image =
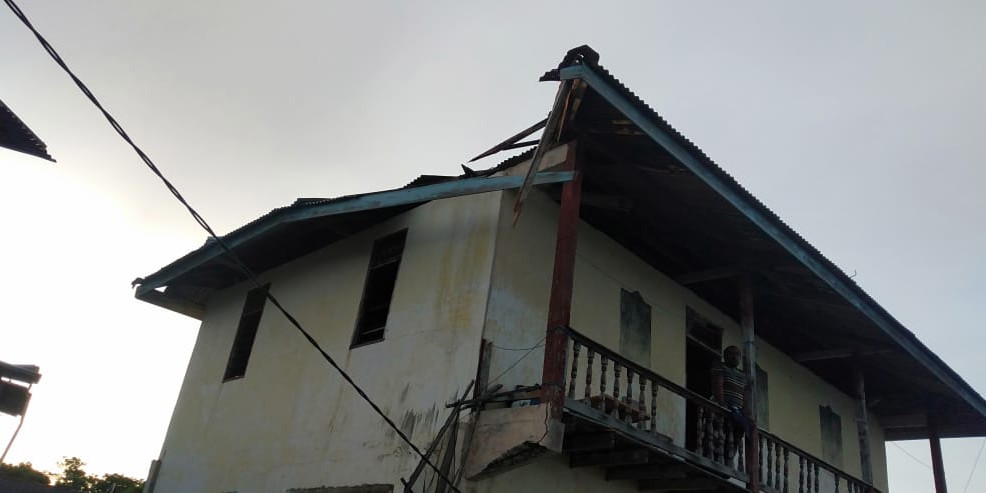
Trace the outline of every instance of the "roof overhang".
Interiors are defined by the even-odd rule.
[[[724,311],[738,318],[737,274],[754,274],[767,297],[759,297],[757,327],[760,335],[845,392],[854,394],[854,367],[867,376],[867,392],[873,413],[884,419],[887,440],[928,437],[927,421],[914,417],[935,414],[939,420],[939,436],[986,436],[986,401],[938,357],[828,259],[808,243],[590,57],[571,57],[571,53],[558,69],[547,74],[542,80],[583,81],[589,88],[582,97],[581,107],[562,134],[580,141],[580,148],[589,148],[583,187],[588,195],[609,198],[609,202],[630,203],[632,211],[583,206],[583,218],[686,285]],[[649,237],[636,231],[643,224],[652,227],[661,223]],[[637,223],[621,226],[620,220],[635,214]]]
[[[519,176],[478,176],[467,178],[444,178],[439,182],[334,199],[311,199],[301,200],[290,206],[277,209],[222,237],[223,242],[254,272],[260,273],[316,250],[419,205],[434,200],[518,188],[524,179]],[[150,275],[134,281],[138,299],[199,319],[203,318],[206,300],[213,292],[246,279],[246,275],[227,256],[217,242],[210,240],[206,244]],[[571,181],[572,171],[539,172],[535,184],[544,185]]]

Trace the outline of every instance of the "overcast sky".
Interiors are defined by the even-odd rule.
[[[839,266],[983,394],[986,303],[986,146],[986,2],[818,2],[816,8],[790,2],[494,3],[477,8],[462,2],[388,4],[375,2],[133,1],[44,2],[21,0],[22,8],[93,91],[217,230],[225,232],[297,197],[333,196],[400,186],[422,173],[456,174],[459,163],[546,115],[556,86],[536,80],[571,47],[587,42],[600,53],[602,63]],[[0,361],[38,364],[44,374],[8,460],[53,470],[60,456],[80,456],[96,473],[117,472],[142,477],[157,457],[197,331],[195,321],[134,300],[129,284],[201,244],[205,236],[7,9],[0,9],[0,96],[47,144],[58,165],[0,149],[0,216],[3,220]],[[887,446],[892,492],[921,493],[933,490],[927,442],[905,442]],[[983,439],[944,441],[949,487],[961,493]],[[986,491],[986,466],[980,464],[967,491]],[[0,440],[4,445],[18,420],[0,416]]]

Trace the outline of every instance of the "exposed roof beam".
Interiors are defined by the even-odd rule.
[[[399,206],[418,204],[440,199],[518,188],[523,183],[524,177],[515,176],[460,179],[431,185],[372,193],[336,201],[287,207],[276,210],[257,222],[223,237],[224,241],[229,248],[234,249],[265,234],[274,228],[283,224],[329,216]],[[144,279],[137,279],[136,296],[140,299],[157,288],[166,285],[175,278],[223,255],[223,250],[215,241],[208,244],[174,262]],[[567,182],[574,178],[572,172],[539,172],[532,181],[536,185]]]
[[[677,282],[686,286],[699,283],[722,279],[733,278],[744,272],[744,268],[740,266],[725,266],[687,273],[679,276],[676,279]]]
[[[871,356],[894,353],[893,348],[885,348],[864,350],[860,350],[849,348],[842,348],[840,349],[826,350],[802,353],[794,355],[795,361],[802,363],[806,362],[848,358],[856,356]]]

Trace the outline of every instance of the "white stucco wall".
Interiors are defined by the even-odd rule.
[[[429,203],[261,276],[272,291],[339,363],[421,448],[426,447],[448,414],[444,404],[463,392],[476,372],[500,202],[499,192]],[[419,461],[278,312],[267,304],[244,378],[222,383],[223,372],[249,285],[242,284],[220,292],[209,302],[161,455],[161,466],[156,492],[282,492],[290,488],[388,483],[397,484]],[[373,240],[407,227],[408,231],[384,341],[349,350]]]
[[[433,202],[263,275],[272,290],[352,376],[421,447],[427,446],[447,415],[444,404],[462,391],[475,375],[481,338],[493,341],[489,376],[507,387],[540,383],[544,349],[524,350],[541,343],[545,329],[556,233],[557,205],[542,192],[533,191],[516,226],[512,225],[515,192],[498,192]],[[419,462],[277,312],[267,305],[244,379],[222,383],[222,376],[248,285],[238,285],[217,294],[209,303],[162,452],[157,491],[284,491],[290,488],[388,483],[396,485]],[[651,369],[676,383],[685,385],[686,306],[724,329],[723,345],[740,343],[740,330],[734,321],[583,222],[579,225],[572,327],[610,348],[619,349],[620,289],[638,292],[651,307]],[[759,340],[759,363],[769,375],[770,430],[814,455],[821,456],[818,405],[830,405],[842,418],[844,470],[859,475],[854,401],[766,343]],[[407,241],[394,294],[385,341],[349,350],[372,241],[407,227]],[[632,483],[605,483],[598,469],[568,469],[561,457],[545,458],[499,476],[462,485],[469,492],[511,491],[521,481],[533,491],[588,491],[633,488]],[[659,429],[680,445],[684,443],[684,401],[664,391],[659,400]],[[886,468],[882,433],[875,418],[871,424],[876,485],[886,492]]]

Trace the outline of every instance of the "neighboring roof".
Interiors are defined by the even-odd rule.
[[[48,154],[46,145],[23,123],[3,101],[0,101],[0,147],[4,147],[16,151],[24,153],[54,162],[55,160]]]
[[[582,82],[559,133],[562,142],[576,138],[585,157],[581,218],[667,275],[671,275],[727,315],[739,319],[735,272],[742,269],[756,275],[757,334],[844,392],[854,394],[853,368],[846,356],[852,356],[865,375],[871,411],[878,416],[889,440],[927,437],[927,413],[940,414],[941,436],[986,435],[986,402],[969,385],[840,270],[600,65],[597,54],[585,46],[570,51],[558,68],[548,72],[541,80],[577,80]],[[404,189],[324,200],[304,200],[265,215],[225,237],[247,264],[257,271],[276,266],[428,201],[465,190],[500,189],[510,184],[488,182],[512,177],[486,178],[531,158],[531,150],[483,172],[468,171],[463,177],[423,177]],[[217,246],[210,243],[138,282],[137,296],[149,302],[194,315],[210,292],[241,280],[244,276],[222,259]]]
[[[30,384],[38,383],[41,377],[39,369],[36,365],[16,365],[0,361],[0,377],[6,378]]]

